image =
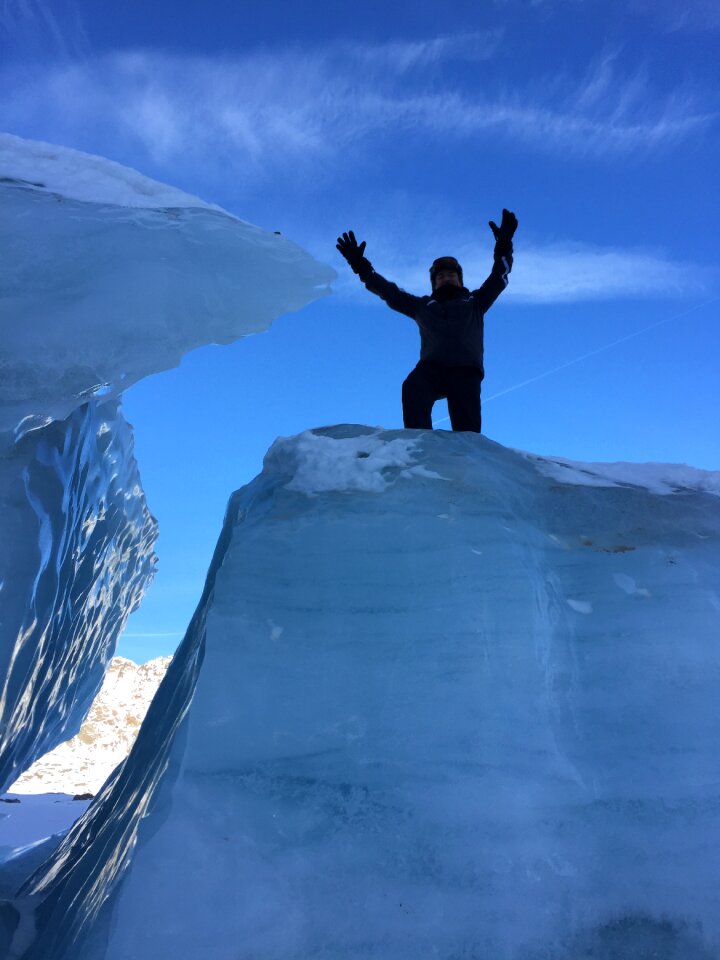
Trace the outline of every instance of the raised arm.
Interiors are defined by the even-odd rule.
[[[508,284],[508,277],[513,265],[513,246],[512,239],[518,224],[516,215],[504,208],[500,228],[491,220],[489,224],[495,238],[494,259],[492,270],[488,278],[477,290],[473,291],[473,295],[484,313],[492,305]]]
[[[351,268],[359,277],[369,291],[380,297],[393,309],[410,317],[415,318],[421,299],[406,292],[390,281],[376,273],[370,262],[364,255],[366,241],[358,244],[352,229],[339,237],[336,244],[337,248],[347,261]]]

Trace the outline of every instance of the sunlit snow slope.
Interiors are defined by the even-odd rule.
[[[127,756],[136,737],[149,705],[166,671],[171,657],[159,657],[140,665],[123,657],[114,656],[105,674],[103,684],[88,713],[78,734],[41,758],[14,783],[8,788],[10,793],[22,795],[54,793],[76,794],[97,793],[117,765]]]
[[[478,435],[382,430],[353,426],[324,428],[275,443],[260,476],[232,497],[203,597],[126,763],[51,859],[25,885],[3,924],[15,957],[37,960],[143,960],[160,956],[245,960],[491,958],[495,960],[639,960],[705,960],[720,957],[720,714],[716,703],[720,668],[720,476],[680,467],[571,464],[509,451]]]

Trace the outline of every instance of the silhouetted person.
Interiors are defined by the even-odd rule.
[[[500,227],[490,221],[495,240],[494,261],[490,275],[478,289],[471,291],[464,286],[462,267],[454,257],[440,257],[430,266],[431,295],[419,297],[406,292],[377,273],[364,255],[366,242],[358,243],[351,230],[337,240],[337,248],[370,291],[379,296],[393,309],[410,317],[418,324],[421,340],[420,361],[402,384],[403,421],[406,428],[432,429],[431,411],[436,400],[447,398],[452,430],[481,432],[480,388],[483,377],[483,337],[484,315],[507,285],[513,261],[513,238],[518,222],[514,214],[504,208]]]

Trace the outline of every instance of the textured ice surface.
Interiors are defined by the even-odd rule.
[[[50,860],[24,888],[5,927],[18,957],[121,960],[168,956],[184,960],[311,960],[430,960],[579,960],[704,960],[720,957],[720,786],[718,684],[720,677],[720,498],[710,494],[718,476],[687,469],[681,492],[655,493],[660,468],[625,465],[621,485],[574,483],[582,463],[555,478],[551,461],[507,450],[476,435],[377,430],[353,426],[322,429],[275,443],[257,480],[234,495],[197,613],[126,764]],[[132,866],[116,894],[105,900],[132,854]],[[194,699],[187,709],[204,647],[205,655]]]
[[[29,433],[11,449],[0,452],[0,740],[0,793],[40,756],[76,733],[100,686],[118,636],[153,575],[156,525],[148,510],[134,458],[131,429],[117,409],[116,401],[86,404],[67,419]]]
[[[0,790],[44,752],[75,733],[100,684],[119,632],[150,578],[154,525],[148,513],[132,451],[131,429],[116,412],[113,396],[143,376],[176,364],[185,352],[204,343],[224,343],[266,328],[277,315],[300,307],[318,295],[335,274],[290,242],[239,220],[224,211],[113,162],[65,148],[0,133],[0,457]]]
[[[228,343],[250,333],[266,330],[277,316],[300,308],[321,294],[336,275],[285,238],[264,231],[204,202],[105,159],[0,133],[0,261],[0,430],[33,428],[50,418],[63,418],[92,395],[120,392],[143,376],[177,365],[186,352],[206,343]]]

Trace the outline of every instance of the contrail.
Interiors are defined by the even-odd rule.
[[[682,318],[696,311],[719,301],[720,297],[717,297],[689,308],[679,313],[655,322],[634,332],[614,340],[591,351],[587,352],[535,376],[525,380],[483,399],[484,405],[498,398],[509,394],[567,368],[577,363],[597,355],[665,324]],[[449,416],[433,422],[433,426],[450,420]]]

